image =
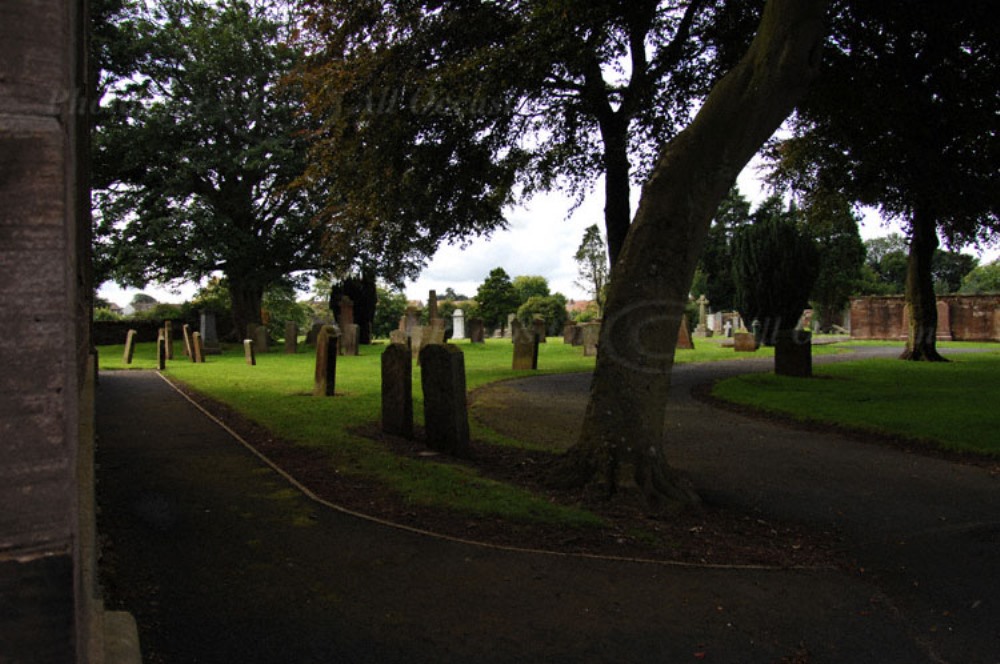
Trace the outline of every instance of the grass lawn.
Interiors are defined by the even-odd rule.
[[[832,423],[924,441],[948,450],[1000,457],[1000,349],[995,344],[977,346],[985,352],[972,354],[951,354],[949,363],[918,363],[887,359],[871,359],[816,367],[817,379],[805,380],[765,374],[745,375],[721,381],[713,388],[713,395],[726,400],[787,415],[799,420]],[[940,344],[943,348],[978,347],[970,344]]]

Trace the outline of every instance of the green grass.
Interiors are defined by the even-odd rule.
[[[918,363],[887,359],[870,359],[818,367],[815,372],[818,378],[809,380],[781,377],[770,374],[745,375],[721,381],[713,388],[713,395],[726,400],[790,416],[798,420],[836,424],[873,432],[900,436],[929,443],[948,450],[1000,457],[1000,350],[996,345],[942,344],[943,347],[984,348],[990,352],[951,355],[949,363]]]

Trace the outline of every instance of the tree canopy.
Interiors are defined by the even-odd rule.
[[[397,0],[307,0],[303,42],[311,55],[299,72],[308,110],[318,123],[309,178],[339,183],[324,212],[331,231],[345,247],[375,246],[376,260],[388,270],[413,271],[443,241],[456,241],[504,227],[503,207],[523,196],[562,185],[582,196],[602,176],[606,186],[605,224],[610,260],[615,262],[631,220],[629,185],[648,174],[659,145],[681,127],[716,77],[743,52],[756,21],[759,3],[726,3],[716,0],[599,0],[485,3],[404,2]]]
[[[305,167],[305,128],[293,90],[280,84],[299,56],[287,42],[291,27],[283,9],[264,2],[243,2],[214,5],[190,0],[160,0],[156,4],[129,6],[113,18],[118,29],[109,38],[116,52],[132,53],[133,58],[118,58],[115,72],[105,72],[105,96],[94,135],[93,163],[96,217],[95,248],[98,282],[109,278],[125,285],[201,279],[218,272],[227,278],[237,330],[260,320],[261,299],[267,287],[283,281],[295,272],[320,268],[330,263],[322,252],[323,230],[312,222],[316,209],[309,189],[291,186]]]
[[[478,287],[475,299],[478,304],[480,315],[487,326],[498,327],[505,326],[508,315],[515,313],[520,303],[510,278],[506,271],[502,267],[493,268],[483,283]]]
[[[609,277],[609,269],[605,242],[598,226],[594,224],[587,228],[574,257],[578,267],[578,278],[575,283],[590,294],[597,307],[597,316],[601,317],[604,306],[605,292]]]

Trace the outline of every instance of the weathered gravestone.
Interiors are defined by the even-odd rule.
[[[485,343],[485,328],[483,319],[479,318],[470,318],[468,322],[469,329],[468,332],[469,338],[471,343]]]
[[[182,326],[182,333],[184,344],[184,348],[185,356],[194,361],[194,356],[191,341],[191,332],[189,323]]]
[[[298,349],[298,337],[299,333],[298,326],[293,320],[285,323],[284,342],[284,352],[287,354],[296,354]]]
[[[215,313],[209,311],[202,311],[200,314],[199,328],[202,347],[202,354],[214,355],[221,354],[221,348],[218,336]]]
[[[775,363],[775,374],[793,377],[812,377],[811,333],[803,330],[779,330],[775,335],[775,349],[774,353]]]
[[[512,370],[533,370],[537,369],[537,363],[539,340],[537,333],[531,332],[520,326],[515,329],[513,341],[513,351]]]
[[[336,365],[338,350],[338,341],[340,333],[337,327],[330,325],[325,325],[321,329],[317,338],[316,351],[316,361],[314,379],[314,396],[334,396],[336,380]]]
[[[358,342],[359,336],[359,325],[353,324],[343,325],[340,328],[340,335],[339,354],[347,356],[359,356],[359,346]]]
[[[164,330],[160,329],[158,332],[156,345],[157,365],[158,370],[163,371],[166,366],[166,347]]]
[[[196,363],[204,363],[205,351],[203,339],[199,332],[194,332],[192,335],[192,353],[193,351],[192,361]]]
[[[248,327],[248,338],[254,342],[254,349],[256,353],[268,353],[270,350],[270,338],[267,326],[255,324],[251,323]]]
[[[601,323],[590,322],[580,325],[582,333],[583,356],[596,356],[597,352],[600,335]]]
[[[574,329],[572,341],[572,346],[583,346],[583,324],[577,324]]]
[[[458,346],[447,344],[433,344],[424,347],[420,352],[421,380],[423,394],[426,443],[434,450],[454,456],[467,456],[469,451],[469,430],[465,386],[464,356]]]
[[[678,332],[677,342],[675,347],[676,349],[693,350],[694,346],[689,329],[689,322],[686,314],[684,314],[681,319]]]
[[[452,315],[452,339],[465,339],[465,321],[463,309],[456,308]]]
[[[408,346],[408,339],[406,335],[405,331],[399,329],[395,329],[390,331],[390,342],[394,344],[401,344],[404,346]]]
[[[572,321],[568,321],[564,324],[563,331],[563,340],[564,344],[573,344],[574,337],[576,332],[576,323]]]
[[[753,334],[748,332],[733,333],[734,347],[735,352],[755,352],[757,349],[757,345]]]
[[[382,429],[384,433],[409,438],[413,438],[412,373],[412,360],[409,348],[403,343],[391,343],[383,353],[381,359]]]
[[[428,320],[432,321],[438,317],[438,304],[436,295],[436,291],[432,289],[429,291],[428,302]]]
[[[537,336],[540,343],[546,343],[546,337],[547,331],[544,317],[537,315],[533,317],[532,324],[532,328],[535,335]]]
[[[254,340],[250,339],[245,339],[243,343],[246,363],[251,366],[256,366],[255,345]]]
[[[137,334],[137,330],[133,329],[129,329],[126,336],[125,347],[123,357],[123,362],[126,364],[131,364],[133,359],[135,343],[135,338]]]
[[[508,325],[507,332],[504,334],[513,341],[518,335],[523,328],[523,326],[519,319],[513,318],[508,320]]]
[[[164,321],[164,324],[165,354],[165,360],[173,360],[173,334],[172,321]]]
[[[504,338],[513,338],[513,326],[517,321],[516,314],[508,314],[506,326],[503,333]]]
[[[707,323],[708,323],[707,305],[710,303],[703,293],[697,301],[699,308],[699,322],[694,332],[694,336],[703,337],[712,337],[712,332]]]

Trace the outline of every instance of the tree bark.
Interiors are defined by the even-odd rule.
[[[665,411],[679,323],[711,218],[743,167],[786,118],[818,70],[827,0],[768,0],[756,37],[739,64],[715,85],[693,122],[662,149],[652,174],[643,187],[639,208],[612,271],[607,305],[589,401],[580,438],[566,454],[560,479],[564,483],[597,486],[609,494],[641,492],[650,511],[660,511],[699,501],[695,491],[665,462]]]
[[[247,326],[251,323],[262,323],[261,313],[263,292],[263,287],[259,286],[248,280],[231,275],[227,275],[230,293],[232,313],[237,339],[243,339],[247,333]]]
[[[605,226],[607,237],[609,264],[613,267],[617,261],[625,242],[631,222],[630,189],[630,164],[628,156],[627,123],[616,117],[601,124],[604,148],[605,194]]]
[[[908,326],[906,347],[900,358],[905,360],[942,362],[947,360],[939,354],[936,348],[937,324],[937,299],[934,290],[932,267],[932,259],[939,245],[935,217],[925,209],[918,207],[913,214],[910,246],[907,267],[906,290],[905,299],[908,306]]]

